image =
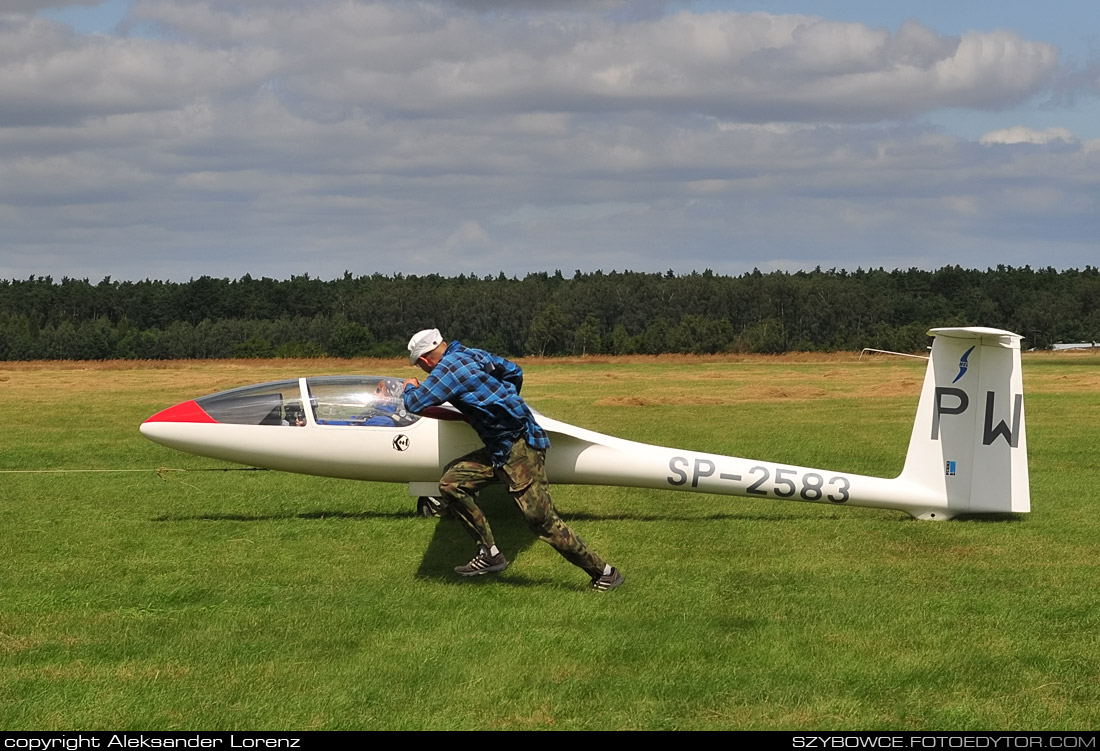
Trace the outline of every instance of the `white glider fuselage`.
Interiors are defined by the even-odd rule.
[[[1025,512],[1030,509],[1027,472],[1018,335],[992,329],[933,329],[936,336],[903,473],[890,479],[670,448],[625,440],[536,415],[553,444],[547,455],[547,476],[552,484],[611,485],[893,509],[924,519],[947,519],[959,514]],[[399,399],[400,378],[337,376],[260,384],[204,397],[169,408],[141,424],[141,432],[153,441],[186,452],[237,463],[311,475],[408,484],[412,495],[437,495],[440,476],[449,462],[483,445],[476,434],[456,411],[445,406],[419,416],[405,413]],[[304,426],[294,425],[298,411],[304,412]]]

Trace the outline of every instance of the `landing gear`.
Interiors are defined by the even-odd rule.
[[[448,515],[448,509],[446,501],[439,497],[419,496],[417,503],[417,514],[429,518],[440,518]]]

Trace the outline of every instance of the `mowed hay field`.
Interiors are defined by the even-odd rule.
[[[142,729],[731,729],[1084,730],[1100,725],[1100,540],[1097,448],[1100,444],[1100,354],[1024,353],[1023,361],[1033,512],[1012,517],[922,523],[892,511],[630,489],[554,486],[554,498],[565,519],[628,577],[623,588],[603,595],[587,590],[587,578],[531,536],[503,493],[488,491],[482,500],[513,567],[498,576],[462,581],[450,570],[473,554],[471,543],[453,521],[420,519],[404,487],[251,471],[169,450],[142,439],[136,428],[148,415],[186,399],[231,387],[298,376],[347,373],[417,375],[404,361],[290,360],[138,363],[0,363],[0,471],[0,728],[11,730]],[[525,397],[546,415],[632,440],[855,473],[894,477],[902,465],[926,363],[917,359],[841,354],[815,356],[525,359]]]

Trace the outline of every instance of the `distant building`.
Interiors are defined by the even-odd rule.
[[[1088,349],[1098,348],[1099,345],[1095,342],[1086,342],[1082,343],[1056,343],[1051,345],[1051,349],[1056,351],[1063,350]]]

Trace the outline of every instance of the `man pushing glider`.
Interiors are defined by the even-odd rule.
[[[438,486],[452,513],[463,523],[478,544],[478,553],[469,563],[455,568],[457,574],[468,577],[503,571],[510,563],[496,545],[490,525],[476,501],[476,492],[494,482],[504,482],[532,532],[555,548],[563,557],[589,574],[592,589],[605,592],[623,584],[623,574],[595,554],[559,517],[551,500],[545,467],[545,453],[550,444],[547,433],[540,427],[520,394],[523,378],[521,368],[515,363],[480,349],[469,348],[456,341],[446,344],[437,328],[418,331],[409,342],[410,362],[429,374],[422,385],[416,378],[406,379],[403,394],[404,408],[414,413],[448,402],[463,414],[486,446],[450,462]]]

